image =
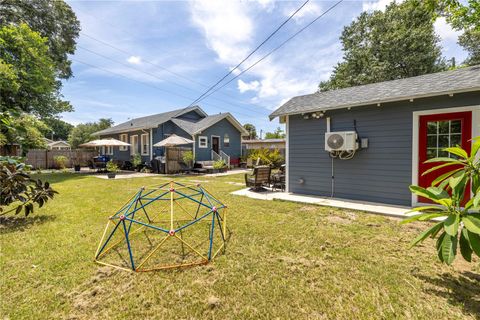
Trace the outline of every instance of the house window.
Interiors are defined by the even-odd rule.
[[[205,136],[199,136],[199,148],[207,148],[208,146],[208,138]]]
[[[149,135],[147,134],[142,134],[141,137],[141,154],[144,155],[149,155]]]
[[[224,147],[229,147],[230,142],[229,139],[229,135],[227,134],[224,135],[223,143]]]
[[[120,141],[127,143],[128,143],[128,134],[120,134]],[[124,151],[128,150],[128,147],[126,146],[120,146],[119,149],[120,151]]]
[[[132,155],[136,155],[134,154],[138,153],[138,135],[134,135],[130,136],[130,145],[131,143],[130,154]]]
[[[103,146],[102,149],[102,154],[105,155],[113,155],[113,146]]]
[[[461,145],[461,132],[461,120],[447,120],[443,121],[431,121],[427,122],[427,159],[438,157],[450,157],[455,158],[455,155],[442,150],[445,148],[450,147],[454,147],[457,145]]]

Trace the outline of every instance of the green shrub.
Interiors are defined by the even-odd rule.
[[[142,159],[140,154],[137,153],[133,155],[132,159],[132,163],[135,168],[136,168],[142,164]]]
[[[458,146],[444,149],[446,151],[457,156],[459,159],[447,158],[437,158],[426,161],[443,163],[423,173],[425,175],[442,168],[454,165],[458,167],[436,178],[433,182],[431,187],[425,188],[417,186],[410,186],[411,192],[432,201],[436,204],[412,209],[421,213],[404,220],[403,224],[414,221],[425,221],[437,218],[444,219],[422,233],[411,243],[412,247],[429,237],[434,238],[439,235],[436,245],[439,260],[449,265],[454,261],[459,246],[461,254],[465,260],[471,262],[472,253],[480,257],[480,215],[478,211],[480,207],[480,162],[477,157],[480,147],[480,138],[476,137],[470,155],[464,150]],[[469,193],[470,184],[474,195],[466,204],[462,206],[465,195]]]
[[[213,163],[213,168],[216,169],[222,169],[226,167],[226,162],[225,164],[224,160],[218,160]]]
[[[185,164],[190,165],[188,166],[193,166],[193,163],[195,159],[194,156],[193,151],[187,151],[183,153],[183,157],[182,157]]]
[[[68,158],[65,156],[63,156],[59,155],[61,156],[56,156],[54,157],[54,161],[58,168],[64,170],[66,167],[67,161],[68,163]]]
[[[278,149],[270,150],[262,148],[263,149],[258,149],[250,150],[248,153],[248,158],[252,159],[254,163],[256,162],[259,157],[261,162],[261,163],[267,165],[274,166],[272,167],[278,168],[283,164],[285,160]]]
[[[0,162],[0,215],[4,215],[11,212],[18,214],[23,210],[26,216],[34,212],[34,203],[41,207],[50,199],[52,199],[56,191],[51,188],[48,182],[43,182],[38,179],[36,180],[30,177],[25,170],[27,166],[17,158],[1,157]],[[17,205],[7,211],[4,211],[6,206]]]
[[[106,167],[107,171],[110,172],[114,173],[118,172],[119,168],[117,164],[112,160],[111,160],[107,162]]]

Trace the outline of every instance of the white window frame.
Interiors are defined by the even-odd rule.
[[[150,148],[149,141],[149,134],[147,133],[143,133],[145,134],[141,134],[140,143],[141,155],[149,156],[149,149]],[[143,142],[144,138],[145,139],[145,143],[144,144],[144,140]],[[144,148],[145,145],[145,150]]]
[[[206,136],[199,136],[198,147],[201,148],[208,148],[208,137]]]
[[[223,146],[226,147],[230,147],[230,137],[226,132],[223,137]]]
[[[465,112],[472,111],[472,137],[480,136],[480,106],[470,106],[468,107],[458,107],[438,109],[415,111],[413,112],[412,145],[412,177],[411,177],[413,185],[418,185],[418,162],[419,154],[418,156],[419,146],[419,120],[420,116],[426,115],[439,114],[459,112]],[[413,207],[423,204],[418,201],[418,196],[412,193],[411,202],[411,206]],[[472,191],[471,194],[472,197]]]
[[[128,134],[120,134],[120,141],[127,143],[128,143]],[[128,146],[120,146],[119,149],[121,151],[126,151],[128,150]]]
[[[105,155],[113,155],[113,146],[102,146],[102,154]]]
[[[134,156],[137,152],[138,154],[138,143],[139,143],[138,139],[138,135],[131,135],[130,138],[130,145],[131,143],[130,150],[130,155]],[[134,143],[134,139],[135,141],[137,143]]]

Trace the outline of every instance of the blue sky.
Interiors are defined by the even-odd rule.
[[[74,77],[64,83],[63,94],[74,106],[75,111],[63,114],[63,119],[73,124],[111,117],[117,124],[132,118],[163,112],[187,106],[192,102],[209,86],[214,83],[239,62],[292,13],[304,1],[274,1],[268,0],[246,1],[209,0],[198,1],[68,1],[79,18],[82,28],[76,53],[72,56]],[[225,87],[198,104],[208,113],[231,112],[241,123],[254,123],[258,132],[273,131],[278,125],[278,121],[268,121],[268,114],[292,96],[314,92],[319,82],[328,78],[333,67],[342,57],[341,46],[338,39],[342,29],[364,10],[383,9],[391,0],[344,1],[317,22],[268,58]],[[242,66],[246,68],[335,3],[336,1],[311,1],[264,46]],[[448,58],[455,57],[460,62],[467,56],[456,43],[458,35],[443,21],[436,21],[436,30],[442,40],[443,53]]]

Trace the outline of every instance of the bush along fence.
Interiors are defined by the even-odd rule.
[[[32,149],[27,152],[26,158],[26,164],[31,166],[35,169],[60,169],[58,161],[55,161],[56,158],[61,157],[65,157],[66,159],[64,162],[65,167],[69,168],[75,166],[73,165],[87,166],[89,160],[98,155],[98,151],[92,150],[79,149],[75,150],[54,150],[36,149]]]

